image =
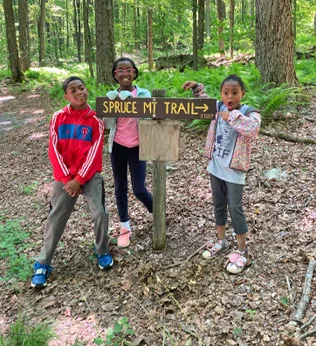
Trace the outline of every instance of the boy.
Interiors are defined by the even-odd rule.
[[[39,256],[34,266],[34,272],[30,286],[38,288],[46,286],[48,277],[52,270],[51,263],[56,248],[78,197],[82,193],[86,198],[94,223],[95,245],[95,253],[100,269],[110,269],[113,265],[113,259],[109,253],[108,244],[108,227],[109,215],[104,204],[104,194],[103,179],[100,173],[102,168],[102,154],[104,131],[104,126],[102,121],[96,117],[95,113],[87,103],[88,91],[83,81],[79,77],[71,76],[64,81],[63,86],[65,98],[70,104],[54,114],[50,124],[49,157],[52,165],[54,178],[50,212],[48,216],[44,242]]]

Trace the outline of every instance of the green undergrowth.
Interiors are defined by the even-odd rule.
[[[4,218],[0,216],[0,262],[5,263],[6,270],[1,275],[0,280],[12,283],[12,284],[18,281],[25,281],[29,279],[31,274],[31,261],[23,251],[31,246],[26,242],[30,235],[22,229],[20,220],[4,220]]]
[[[242,78],[246,86],[246,94],[242,102],[257,108],[261,113],[264,124],[268,124],[273,117],[273,114],[276,110],[287,111],[305,103],[309,101],[306,92],[306,86],[312,86],[315,81],[316,61],[312,60],[297,60],[295,64],[296,73],[301,87],[290,87],[285,84],[278,86],[271,84],[263,84],[260,79],[260,73],[254,64],[243,65],[243,64],[234,63],[229,66],[222,66],[214,68],[203,67],[196,71],[188,68],[183,72],[173,69],[148,72],[145,65],[138,66],[139,70],[139,75],[135,83],[140,86],[150,90],[157,89],[166,89],[166,97],[179,98],[188,98],[192,97],[191,91],[185,91],[182,87],[183,83],[188,80],[194,80],[204,84],[206,92],[210,97],[219,99],[220,95],[219,87],[222,81],[228,74],[237,74]],[[84,80],[89,91],[89,102],[94,109],[96,105],[96,97],[105,96],[108,91],[118,87],[116,85],[106,86],[102,85],[96,86],[96,79],[89,77],[89,70],[87,64],[75,64],[60,68],[33,68],[25,73],[27,80],[21,85],[20,89],[34,89],[38,91],[45,89],[49,91],[51,99],[56,105],[56,110],[67,104],[62,87],[62,81],[70,75],[76,75]],[[210,122],[203,120],[195,120],[189,125],[192,127],[201,127],[205,126]]]
[[[19,318],[15,323],[11,324],[8,333],[5,335],[0,335],[0,346],[47,346],[49,341],[54,337],[54,333],[52,332],[52,328],[46,323],[39,323],[33,326],[28,323],[25,319]]]

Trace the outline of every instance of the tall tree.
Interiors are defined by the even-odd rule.
[[[235,4],[235,0],[230,0],[230,35],[230,55],[232,60],[233,58],[233,50],[234,42],[234,18]]]
[[[294,67],[294,45],[292,19],[292,0],[256,0],[256,43],[255,47],[256,53],[256,64],[262,76],[263,82],[273,82],[279,85],[283,83],[296,84],[297,80]]]
[[[217,0],[217,15],[219,23],[218,26],[218,33],[219,51],[221,56],[224,56],[225,54],[225,45],[223,37],[223,31],[224,21],[226,17],[226,13],[225,2],[222,0]]]
[[[90,75],[93,79],[94,75],[93,68],[93,64],[91,52],[91,42],[90,37],[89,18],[89,5],[87,1],[83,0],[83,12],[84,32],[85,54],[86,62],[88,63]]]
[[[198,0],[198,48],[199,50],[203,48],[204,44],[204,38],[205,20],[205,0]]]
[[[95,0],[95,12],[96,34],[96,62],[97,84],[101,84],[110,85],[113,83],[112,72],[112,66],[114,62],[115,58],[114,33],[113,8],[113,0]]]
[[[209,39],[210,37],[210,0],[206,0],[206,3],[205,16],[206,38]]]
[[[40,0],[40,13],[38,25],[39,48],[39,65],[42,66],[44,65],[45,55],[45,3],[46,1],[44,0]]]
[[[245,12],[246,12],[245,8],[246,8],[245,4],[245,0],[241,0],[241,18],[242,22],[244,22],[245,16]]]
[[[81,26],[80,7],[80,0],[73,0],[74,18],[75,36],[76,40],[77,52],[78,61],[80,64],[81,60]]]
[[[66,12],[65,10],[66,14],[66,48],[67,56],[69,55],[70,43],[70,30],[69,26],[70,28],[69,19],[69,14],[68,1],[66,1]]]
[[[250,0],[250,11],[251,21],[250,26],[253,27],[254,25],[254,19],[251,19],[255,17],[255,0]]]
[[[135,50],[137,50],[139,49],[138,36],[138,28],[139,12],[139,8],[137,4],[137,0],[134,0],[134,5],[133,18],[134,28],[133,32],[134,38],[134,44]]]
[[[296,35],[297,23],[297,1],[295,0],[293,0],[293,26],[294,40],[296,39]]]
[[[152,19],[153,12],[152,8],[149,7],[148,10],[148,64],[149,70],[152,70],[154,65],[153,58],[153,17]]]
[[[198,49],[197,34],[198,30],[197,25],[197,0],[192,0],[192,13],[193,17],[192,26],[193,24],[192,31],[192,35],[193,55],[193,67],[192,65],[193,70],[197,70],[198,68]]]
[[[30,67],[30,40],[29,21],[28,0],[19,0],[18,4],[19,26],[19,38],[20,58],[20,62],[22,71],[27,71]]]
[[[24,77],[20,65],[17,42],[16,38],[15,23],[14,14],[12,4],[12,0],[3,0],[3,5],[5,17],[6,33],[8,49],[9,56],[9,60],[11,72],[11,80],[13,83],[22,81]]]

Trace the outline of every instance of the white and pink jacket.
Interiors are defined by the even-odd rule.
[[[230,165],[230,168],[246,172],[249,170],[251,158],[252,144],[253,140],[257,137],[259,132],[261,119],[260,114],[252,108],[244,105],[240,110],[246,109],[243,113],[238,109],[231,111],[228,120],[229,125],[238,132]],[[212,154],[214,150],[216,135],[216,128],[219,115],[217,113],[215,117],[211,122],[208,132],[204,154],[210,159],[212,159]],[[197,87],[192,90],[195,97],[210,97],[205,93],[203,84],[199,83]],[[227,110],[226,107],[218,107],[218,111],[222,111]],[[221,101],[216,104],[220,105]]]

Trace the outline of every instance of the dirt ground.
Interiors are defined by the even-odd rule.
[[[180,161],[167,163],[167,244],[163,252],[152,251],[152,217],[133,196],[129,196],[131,223],[133,230],[131,246],[127,249],[118,249],[113,242],[113,235],[119,228],[114,196],[113,181],[107,147],[104,151],[103,171],[108,209],[110,213],[111,249],[116,264],[111,271],[100,271],[93,257],[93,235],[90,217],[84,200],[81,196],[69,221],[53,262],[54,269],[46,289],[38,290],[30,288],[30,282],[0,281],[0,334],[7,333],[9,324],[22,315],[32,324],[45,321],[51,323],[57,335],[50,345],[74,345],[76,341],[84,345],[93,345],[93,338],[106,335],[106,331],[125,315],[136,335],[129,338],[133,345],[175,345],[179,346],[200,345],[210,346],[233,345],[245,346],[256,345],[316,345],[316,334],[298,340],[298,336],[315,329],[315,322],[300,331],[300,327],[316,314],[315,278],[313,279],[306,311],[296,326],[289,324],[302,296],[307,267],[315,257],[316,220],[315,145],[289,142],[260,134],[253,151],[252,165],[247,177],[244,196],[244,207],[249,227],[248,242],[252,258],[252,266],[240,275],[228,275],[223,269],[225,255],[210,261],[203,260],[200,252],[186,261],[188,257],[215,235],[215,228],[209,179],[206,169],[207,163],[202,153],[207,132],[190,131],[183,126],[181,133]],[[0,207],[1,223],[20,218],[23,229],[31,233],[26,241],[30,246],[24,251],[28,258],[35,259],[41,247],[48,209],[52,179],[51,167],[47,157],[49,118],[56,109],[46,93],[14,93],[2,85],[0,96]],[[316,105],[314,101],[308,108],[299,110],[298,117],[289,117],[275,126],[284,133],[316,140],[316,123],[305,118],[316,119]],[[279,179],[267,179],[263,173],[278,167],[285,175]],[[148,162],[148,187],[152,187],[152,163]],[[1,277],[7,269],[8,259],[1,259],[0,264]],[[228,232],[232,247],[236,246],[230,225]],[[179,261],[184,262],[171,268],[167,267]],[[32,186],[33,193],[24,192]]]

